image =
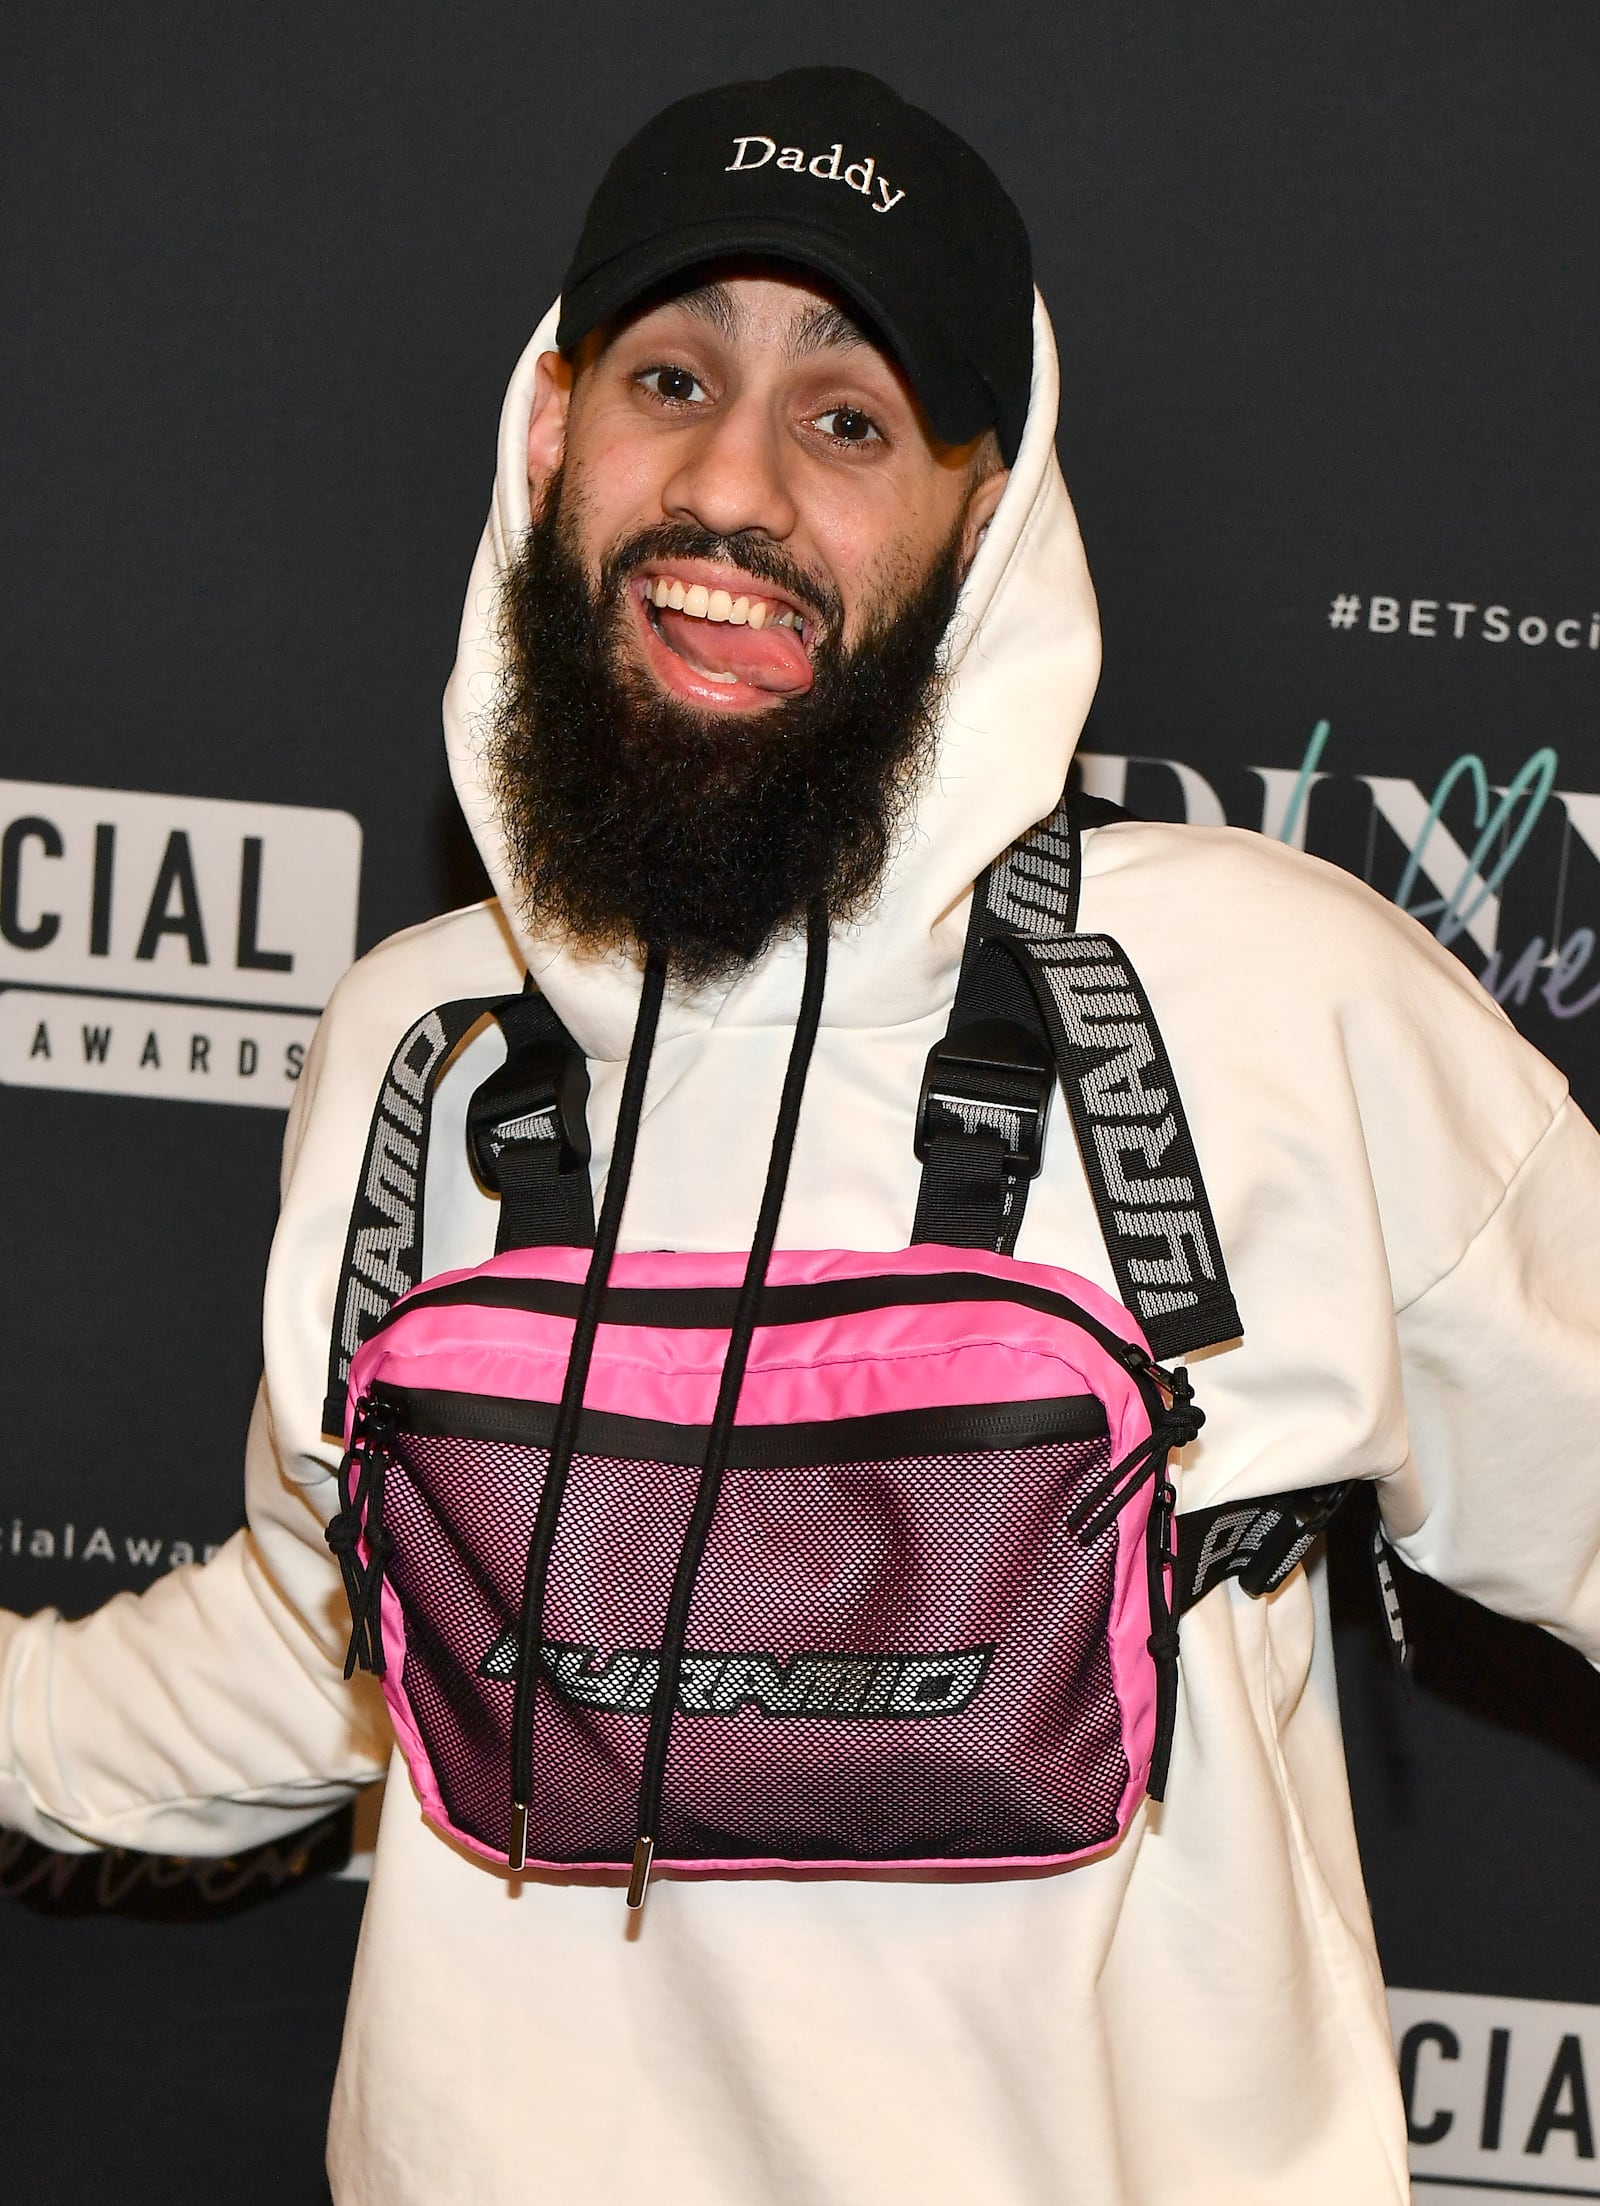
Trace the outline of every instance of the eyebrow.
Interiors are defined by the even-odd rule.
[[[808,310],[791,334],[785,348],[789,359],[797,359],[815,351],[831,348],[847,349],[868,346],[871,342],[859,324],[843,309],[836,304],[828,303]]]
[[[715,282],[678,293],[670,303],[695,316],[708,322],[725,338],[731,340],[735,337],[740,317],[731,294],[723,283]]]
[[[800,317],[785,341],[785,355],[791,362],[828,348],[847,349],[872,346],[872,339],[844,308],[830,301],[812,306]],[[715,328],[726,340],[735,340],[743,315],[728,287],[720,281],[685,290],[671,302]]]

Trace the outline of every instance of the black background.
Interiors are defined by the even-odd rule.
[[[1600,790],[1600,653],[1330,630],[1335,592],[1462,599],[1586,622],[1600,603],[1594,536],[1597,12],[1586,4],[1040,4],[731,6],[283,5],[266,10],[55,8],[12,20],[3,115],[9,206],[0,366],[8,396],[3,776],[347,808],[365,828],[361,943],[481,891],[447,794],[436,710],[492,473],[503,381],[556,284],[588,194],[615,143],[660,104],[698,85],[824,58],[875,68],[973,138],[1023,205],[1063,355],[1062,449],[1102,602],[1108,660],[1089,747],[1196,764],[1249,823],[1251,765],[1296,766],[1315,723],[1331,723],[1310,841],[1395,892],[1405,848],[1372,824],[1359,773],[1434,781],[1465,750],[1502,786],[1538,745],[1558,751],[1560,788]],[[269,1112],[0,1088],[5,1258],[0,1307],[0,1516],[138,1515],[176,1536],[221,1539],[238,1519],[238,1447],[259,1357],[259,1299],[282,1122]],[[114,1895],[22,1852],[0,1874],[27,1895],[0,1909],[0,2179],[19,2206],[73,2206],[113,2181],[125,2197],[310,2204],[360,1887],[306,1873],[260,1905]],[[1422,1682],[1409,1697],[1389,1684],[1355,1588],[1342,1595],[1341,1666],[1364,1851],[1389,1980],[1419,1987],[1600,2000],[1600,1929],[1592,1902],[1600,1691],[1566,1651],[1408,1580]],[[1550,933],[1562,839],[1553,805],[1508,883],[1502,941]],[[1557,1022],[1534,1000],[1517,1019],[1600,1107],[1600,1014]],[[82,1606],[112,1579],[0,1560],[0,1601]],[[1569,838],[1564,924],[1600,926],[1600,868]],[[1142,808],[1172,807],[1171,775],[1136,775]]]

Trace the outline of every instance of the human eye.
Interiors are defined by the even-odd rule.
[[[697,404],[703,402],[707,395],[703,386],[689,370],[679,365],[659,364],[640,371],[636,379],[637,383],[652,395],[671,404]]]
[[[824,437],[837,444],[857,446],[883,441],[881,431],[869,415],[858,407],[844,405],[829,408],[812,417],[812,423]]]

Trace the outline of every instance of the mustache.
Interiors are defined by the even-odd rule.
[[[663,522],[639,529],[608,553],[601,567],[601,600],[609,606],[635,571],[650,560],[698,559],[732,566],[792,597],[813,618],[820,641],[835,643],[843,627],[843,607],[839,592],[826,580],[808,571],[771,539],[754,532],[717,533],[687,522]]]

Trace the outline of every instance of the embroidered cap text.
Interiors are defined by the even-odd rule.
[[[887,214],[907,195],[903,189],[893,189],[886,178],[877,172],[875,156],[868,154],[841,167],[844,153],[843,141],[836,141],[821,153],[808,157],[803,147],[782,146],[766,134],[752,133],[734,139],[735,158],[726,165],[725,173],[759,169],[775,161],[776,168],[847,186],[868,197],[876,214]]]

